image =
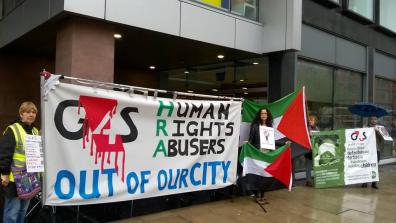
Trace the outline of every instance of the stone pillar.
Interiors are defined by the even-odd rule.
[[[75,77],[106,82],[114,82],[114,32],[112,26],[102,21],[97,21],[84,18],[72,18],[59,25],[56,42],[56,54],[55,73]]]
[[[269,82],[268,101],[271,102],[278,100],[284,96],[289,94],[295,90],[295,81],[297,66],[297,51],[283,51],[281,52],[277,52],[269,54]]]
[[[367,69],[366,73],[367,77],[365,82],[366,88],[367,89],[365,93],[364,91],[364,100],[370,102],[375,102],[375,92],[374,90],[375,86],[375,82],[374,63],[374,59],[375,49],[372,47],[367,47]]]

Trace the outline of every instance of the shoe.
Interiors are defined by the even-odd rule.
[[[313,187],[313,183],[310,181],[306,181],[306,184],[304,184],[308,187]]]
[[[372,183],[372,188],[377,189],[379,189],[379,186],[378,188],[377,183]]]
[[[267,198],[260,198],[256,200],[258,201],[257,202],[261,204],[262,205],[269,204],[269,202],[265,199]]]
[[[367,183],[364,183],[360,186],[363,188],[367,188]]]

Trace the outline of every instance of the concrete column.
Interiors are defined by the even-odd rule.
[[[367,73],[366,71],[367,78],[365,83],[366,85],[366,89],[367,89],[365,93],[366,93],[365,98],[367,97],[367,101],[370,102],[374,102],[375,100],[375,92],[374,90],[375,86],[375,82],[374,63],[374,59],[375,49],[372,47],[367,47]]]
[[[268,101],[271,102],[275,101],[288,94],[295,90],[295,79],[297,67],[297,51],[284,51],[282,52],[277,52],[269,54],[269,86]]]
[[[101,21],[90,20],[85,18],[72,18],[60,24],[57,34],[56,47],[56,55],[55,72],[58,74],[62,74],[70,76],[107,82],[114,82],[114,43],[113,30],[112,26]]]

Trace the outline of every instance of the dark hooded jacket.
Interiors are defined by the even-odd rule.
[[[3,136],[0,140],[0,173],[3,175],[9,175],[11,171],[11,166],[16,143],[15,138],[13,131],[9,128],[7,128]],[[4,193],[7,197],[15,197],[17,196],[15,184],[16,183],[10,182],[7,187],[3,187]],[[23,127],[27,134],[32,134],[32,132],[33,126],[29,125],[26,124],[18,120],[12,123],[18,122]]]

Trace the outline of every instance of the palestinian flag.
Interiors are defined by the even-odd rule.
[[[283,183],[290,191],[292,184],[292,173],[291,148],[285,145],[276,150],[266,153],[262,153],[252,145],[247,143],[242,146],[242,149],[240,154],[239,161],[243,167],[243,177],[247,174],[253,174],[265,177],[273,177]]]
[[[248,100],[244,100],[243,105],[242,120],[240,138],[240,145],[249,139],[250,125],[260,108],[264,107],[270,110],[273,116],[273,126],[275,130],[275,140],[277,140],[286,137],[296,143],[308,149],[311,149],[311,144],[307,124],[305,102],[305,89],[303,88],[288,95],[275,102],[266,104],[264,103],[258,103]]]

